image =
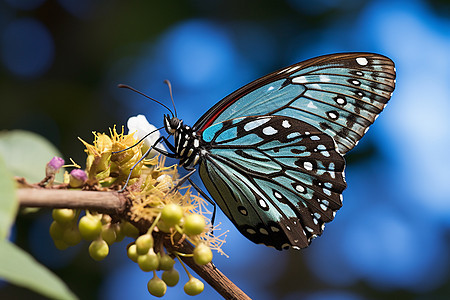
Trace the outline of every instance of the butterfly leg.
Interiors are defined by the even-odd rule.
[[[191,185],[199,192],[201,196],[211,204],[213,205],[213,213],[211,219],[211,224],[213,227],[216,213],[216,204],[200,187],[193,182],[190,178],[197,170],[196,169],[192,169],[189,173],[182,177],[177,183],[171,190],[169,193],[177,189],[178,188],[188,180]]]
[[[214,226],[215,217],[216,213],[216,208],[217,206],[215,202],[199,187],[189,178],[188,179],[189,183],[201,194],[201,196],[211,204],[213,205],[213,213],[211,219],[211,225]]]

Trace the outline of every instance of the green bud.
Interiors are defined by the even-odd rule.
[[[128,222],[124,222],[121,226],[121,228],[124,234],[129,237],[136,238],[139,236],[139,231],[135,226]]]
[[[100,234],[102,230],[102,224],[99,217],[90,215],[84,215],[80,220],[78,226],[81,235],[83,239],[88,240],[93,240],[97,238]]]
[[[50,224],[49,233],[53,240],[62,240],[65,229],[64,227],[60,225],[60,223],[53,221],[51,225]]]
[[[167,286],[165,282],[158,277],[156,275],[149,281],[147,286],[149,291],[151,295],[158,297],[161,297],[165,295],[167,288]]]
[[[168,286],[172,287],[176,285],[179,281],[179,276],[180,278],[179,272],[175,269],[170,269],[172,270],[167,270],[162,273],[162,279]]]
[[[55,240],[53,241],[55,246],[58,250],[64,250],[68,248],[70,246],[67,244],[62,240]]]
[[[102,229],[101,234],[102,239],[106,241],[109,244],[107,245],[112,245],[115,241],[116,243],[116,231],[112,228],[110,224],[105,224],[107,225],[103,225]]]
[[[139,255],[143,255],[149,252],[150,248],[153,248],[153,244],[154,244],[152,235],[147,233],[138,237],[135,242],[137,248],[137,252]]]
[[[149,249],[151,250],[146,254],[138,256],[137,262],[139,266],[144,272],[148,272],[153,271],[157,269],[159,265],[159,260],[158,255],[154,253],[153,249]]]
[[[212,261],[213,254],[209,246],[205,245],[207,244],[200,243],[200,244],[196,246],[193,252],[193,257],[195,262],[199,265],[204,265]]]
[[[81,242],[81,236],[79,231],[75,224],[74,226],[70,227],[65,229],[62,240],[68,245],[70,246],[74,246]]]
[[[204,284],[198,279],[194,277],[191,277],[188,282],[184,285],[184,289],[185,293],[191,296],[194,296],[200,294],[204,289]]]
[[[171,227],[162,220],[159,220],[157,224],[158,229],[163,232],[168,233],[172,232],[171,231],[170,229]]]
[[[62,208],[60,209],[53,209],[52,211],[52,215],[53,219],[61,225],[66,225],[71,224],[74,220],[76,216],[76,211],[73,209]]]
[[[161,213],[161,220],[163,220],[165,224],[169,226],[173,226],[179,224],[181,219],[183,216],[183,209],[179,205],[172,203],[168,203],[170,204],[165,205]]]
[[[136,243],[135,245],[134,243],[130,245],[127,250],[127,255],[132,261],[137,263],[138,256],[139,256],[136,249]]]
[[[206,224],[204,219],[205,218],[198,214],[190,214],[185,217],[184,228],[184,230],[185,234],[190,235],[196,235],[200,234],[205,230]]]
[[[116,242],[120,242],[125,238],[125,234],[122,229],[121,224],[117,223],[113,224],[110,226],[115,230],[116,234]]]
[[[173,267],[175,263],[174,259],[172,259],[169,255],[165,254],[164,254],[160,257],[159,268],[161,270],[171,270]]]
[[[109,247],[107,243],[103,240],[99,239],[100,240],[96,240],[92,241],[89,247],[89,253],[91,257],[95,260],[99,261],[104,259],[109,253]]]

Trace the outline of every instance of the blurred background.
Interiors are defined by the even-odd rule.
[[[0,130],[24,129],[43,135],[63,153],[64,157],[84,165],[85,155],[77,136],[91,142],[93,131],[107,132],[114,124],[122,126],[131,115],[144,114],[156,127],[162,126],[163,108],[130,91],[116,88],[118,83],[126,83],[169,105],[169,91],[163,80],[170,79],[179,116],[188,124],[193,124],[209,107],[239,87],[274,70],[318,55],[348,51],[368,51],[387,55],[397,64],[397,86],[390,103],[361,143],[347,157],[347,189],[344,193],[344,205],[333,222],[327,225],[324,234],[306,250],[281,252],[247,241],[219,211],[216,222],[229,233],[223,249],[230,257],[215,255],[215,265],[254,299],[358,300],[363,299],[448,299],[450,295],[450,161],[448,152],[450,148],[450,1],[398,0],[326,0],[174,1],[2,0],[0,4]],[[81,299],[150,299],[146,284],[152,275],[143,272],[125,256],[126,241],[112,247],[110,256],[102,263],[94,262],[87,254],[87,242],[65,251],[56,250],[48,234],[51,218],[48,211],[19,217],[13,237],[18,244],[59,275]],[[0,299],[42,299],[39,295],[1,282]],[[185,276],[177,287],[168,289],[165,299],[189,298],[182,291]],[[220,299],[215,291],[207,287],[197,299]]]

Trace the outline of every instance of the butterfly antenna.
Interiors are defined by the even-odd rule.
[[[128,150],[136,146],[146,139],[147,137],[155,132],[156,132],[164,128],[164,126],[157,128],[154,130],[148,133],[137,142],[134,144],[133,145],[121,150],[112,152],[112,154],[115,154],[123,152]]]
[[[169,110],[170,113],[173,117],[174,115],[174,114],[171,109],[164,104],[157,100],[147,95],[132,87],[128,85],[124,84],[118,84],[119,89],[120,88],[124,88],[129,89],[151,100],[159,104]],[[175,111],[175,115],[176,117],[176,113]],[[173,103],[173,100],[172,101]]]
[[[166,79],[165,81],[164,79],[164,83],[168,85],[170,95],[174,110],[175,116],[176,117],[177,117],[177,113],[173,97],[172,88],[170,81]]]

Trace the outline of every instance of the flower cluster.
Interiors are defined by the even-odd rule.
[[[72,188],[96,190],[117,190],[128,184],[127,190],[128,206],[126,215],[110,215],[93,212],[68,209],[54,209],[52,214],[54,220],[50,227],[50,233],[57,248],[62,249],[78,244],[82,239],[90,241],[89,254],[94,260],[103,260],[109,253],[109,246],[116,242],[120,242],[127,236],[136,239],[127,246],[127,256],[139,265],[143,272],[153,272],[153,277],[148,283],[148,290],[152,295],[160,297],[164,295],[168,286],[175,286],[179,279],[179,272],[174,268],[175,260],[179,261],[189,276],[189,280],[183,288],[188,295],[196,295],[203,291],[203,283],[189,273],[179,256],[191,256],[198,265],[208,264],[212,259],[212,248],[222,254],[221,247],[224,242],[225,233],[219,236],[212,236],[209,221],[205,215],[210,214],[203,199],[191,193],[190,187],[179,188],[177,166],[164,166],[165,160],[163,156],[154,155],[149,158],[143,158],[143,154],[154,144],[159,135],[142,115],[129,120],[128,125],[130,129],[130,134],[118,133],[114,127],[109,134],[94,133],[95,139],[92,145],[82,140],[86,148],[87,157],[85,171],[76,169],[65,176],[65,182]],[[186,240],[194,247],[193,253],[181,253],[176,246]],[[55,159],[47,165],[48,172],[56,172],[65,163]],[[140,130],[155,131],[146,142],[137,143],[144,135]],[[160,279],[157,274],[159,270],[163,272]]]

